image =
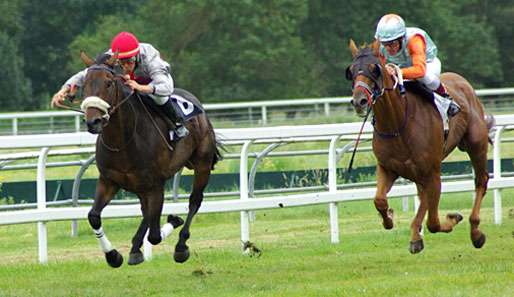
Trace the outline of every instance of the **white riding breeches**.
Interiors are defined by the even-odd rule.
[[[426,64],[426,72],[424,77],[416,80],[421,82],[425,85],[431,90],[435,90],[439,87],[440,83],[441,65],[440,61],[436,56],[431,62]]]

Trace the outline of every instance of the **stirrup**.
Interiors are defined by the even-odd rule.
[[[178,125],[174,131],[178,139],[185,137],[189,135],[189,130],[183,125]]]

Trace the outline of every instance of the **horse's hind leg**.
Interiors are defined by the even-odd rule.
[[[388,171],[383,167],[379,163],[377,166],[377,189],[374,201],[375,206],[377,210],[381,215],[383,220],[383,225],[385,229],[393,229],[393,209],[389,208],[387,198],[387,194],[391,188],[398,175],[392,172]]]
[[[475,248],[480,248],[484,245],[486,238],[484,234],[479,230],[480,218],[479,216],[480,212],[481,203],[486,193],[489,177],[487,169],[487,152],[488,146],[487,137],[487,131],[480,137],[478,138],[479,130],[473,130],[471,126],[469,131],[475,131],[476,136],[475,139],[480,139],[474,143],[471,137],[468,137],[468,144],[469,144],[467,152],[471,160],[475,176],[475,197],[472,211],[469,219],[471,230],[471,240]],[[474,135],[472,132],[470,136]]]
[[[100,176],[100,177],[97,183],[95,198],[93,205],[88,214],[88,220],[100,244],[102,250],[105,254],[106,260],[111,267],[120,267],[123,262],[123,258],[119,252],[111,246],[112,245],[105,234],[102,227],[101,220],[101,212],[106,205],[110,202],[119,189],[118,186]]]
[[[195,166],[193,188],[192,192],[189,198],[189,211],[183,227],[180,232],[178,241],[175,248],[174,256],[174,260],[179,263],[185,262],[189,257],[189,250],[186,242],[190,236],[190,232],[189,230],[194,216],[198,211],[201,205],[203,198],[203,192],[208,182],[211,169],[212,160],[202,160]]]
[[[138,195],[140,199],[142,212],[143,214],[143,219],[142,219],[138,229],[132,239],[132,247],[130,251],[128,263],[130,265],[136,265],[144,262],[144,257],[141,249],[145,235],[149,227],[148,220],[153,215],[146,211],[149,208],[148,203],[148,199],[143,199],[143,195]],[[167,223],[163,225],[160,231],[160,236],[161,240],[163,240],[170,235],[173,230],[183,224],[183,221],[179,216],[169,215],[168,218]],[[159,197],[159,193],[155,194]],[[160,212],[159,215],[160,218]]]

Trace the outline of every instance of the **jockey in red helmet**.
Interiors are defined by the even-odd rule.
[[[183,119],[178,117],[172,105],[170,97],[174,89],[174,83],[170,73],[170,65],[160,57],[160,52],[150,44],[146,43],[140,43],[134,34],[127,32],[121,32],[113,38],[111,45],[111,49],[104,54],[110,55],[117,54],[118,59],[126,80],[126,85],[144,95],[148,95],[161,109],[172,122],[178,124],[175,133],[178,139],[188,135],[190,133],[183,124]],[[51,106],[59,106],[63,104],[66,97],[70,92],[72,86],[82,87],[88,69],[84,69],[73,76],[65,82],[61,89],[53,96]]]

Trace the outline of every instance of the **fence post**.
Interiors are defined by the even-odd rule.
[[[18,135],[18,118],[13,118],[12,121],[12,134],[14,135]]]
[[[46,207],[46,184],[45,171],[47,156],[50,149],[49,147],[42,148],[38,159],[37,172],[37,210],[44,210]],[[47,231],[45,222],[38,222],[38,226],[39,262],[42,264],[46,264],[48,261],[47,244]]]
[[[240,162],[240,200],[244,201],[249,199],[248,192],[248,151],[253,141],[246,141],[243,145],[241,149]],[[241,233],[241,242],[244,249],[245,243],[249,242],[250,237],[249,232],[250,232],[249,211],[240,211]]]
[[[326,117],[330,116],[330,104],[329,102],[325,102],[324,105],[324,110],[325,116],[328,116]]]
[[[80,121],[81,115],[76,115],[75,118],[75,132],[80,132]]]
[[[329,154],[328,158],[329,162],[328,167],[329,191],[331,193],[335,193],[337,190],[337,158],[336,147],[340,136],[336,136],[331,139],[329,150]],[[338,210],[337,203],[331,202],[329,205],[330,222],[331,238],[331,243],[339,243],[339,235],[338,214]]]
[[[500,148],[501,142],[501,133],[504,127],[499,126],[495,132],[493,154],[493,175],[494,179],[501,178],[501,156],[500,152],[501,152]],[[500,225],[502,222],[502,208],[501,189],[494,189],[494,218],[495,224]]]
[[[261,108],[262,124],[263,126],[267,125],[267,108],[264,104]]]

